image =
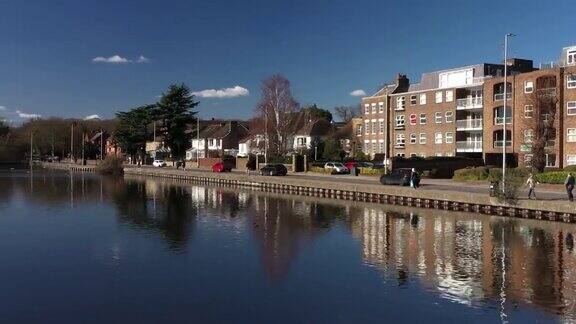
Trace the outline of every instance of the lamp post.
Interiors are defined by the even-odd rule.
[[[502,155],[503,153],[502,162],[502,192],[505,193],[506,173],[506,121],[507,115],[506,117],[507,101],[507,68],[508,64],[507,59],[508,39],[515,35],[511,33],[507,33],[505,36],[504,45],[504,84],[503,99],[504,103],[503,108],[503,136]]]
[[[196,152],[196,165],[198,169],[200,167],[199,162],[199,157],[200,139],[200,132],[199,134],[200,125],[199,116],[197,116],[197,123],[196,128],[197,126],[196,135],[197,139]]]
[[[31,131],[30,136],[30,168],[34,167],[33,166],[33,133],[34,135],[33,131]]]

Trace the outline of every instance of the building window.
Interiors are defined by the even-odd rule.
[[[372,112],[373,114],[377,113],[377,108],[375,103],[374,103],[370,106],[372,106]]]
[[[405,97],[403,96],[397,98],[397,105],[396,110],[404,110],[405,108]]]
[[[426,124],[427,118],[426,119],[426,115],[425,113],[421,113],[419,117],[420,124]]]
[[[382,134],[383,134],[385,129],[383,128],[385,127],[384,122],[383,120],[379,120],[379,133]]]
[[[532,93],[534,89],[534,85],[533,81],[525,81],[524,84],[524,92],[527,93]]]
[[[567,75],[567,87],[568,89],[572,89],[576,88],[576,75],[572,74],[568,74],[570,75]]]
[[[365,114],[370,114],[370,105],[366,104],[365,107]]]
[[[420,154],[419,152],[419,156],[422,158],[425,158],[426,156],[426,154],[422,152]]]
[[[383,102],[379,102],[378,104],[379,110],[378,108],[379,112],[379,113],[383,113],[384,111],[384,104]]]
[[[533,116],[533,109],[534,111],[533,105],[525,105],[524,108],[524,117],[527,118],[532,118]]]
[[[435,153],[435,156],[437,157],[441,157],[444,155],[441,153]]]
[[[362,134],[362,126],[361,124],[357,126],[356,133],[357,136],[361,136]]]
[[[445,113],[445,117],[446,123],[452,123],[453,121],[453,113],[452,111],[448,111]]]
[[[396,123],[396,127],[403,127],[405,124],[405,116],[403,115],[397,115],[395,118]]]
[[[403,134],[397,134],[396,137],[396,145],[399,146],[404,146],[405,142],[405,135]]]
[[[401,157],[404,158],[405,157],[405,153],[397,153],[396,155],[397,157]]]
[[[526,129],[528,130],[524,130],[524,143],[532,143],[533,141],[533,130],[531,129]]]
[[[410,105],[416,105],[417,101],[417,96],[415,95],[411,95],[410,98]]]
[[[365,128],[365,134],[370,134],[370,123],[369,121],[365,121],[365,125],[364,130]]]
[[[445,93],[446,99],[445,97],[446,102],[451,102],[453,101],[453,97],[454,93],[453,90],[447,90]]]
[[[556,154],[546,154],[546,167],[556,167]]]
[[[419,143],[422,144],[426,144],[427,140],[426,135],[425,133],[420,133],[419,136]]]
[[[576,128],[568,128],[567,131],[567,142],[576,142]]]
[[[442,91],[437,91],[435,94],[435,103],[442,103]]]
[[[500,125],[504,123],[504,117],[506,121],[506,124],[510,124],[512,121],[512,111],[510,107],[506,107],[505,110],[503,106],[501,106],[494,109],[494,125]],[[504,114],[506,114],[505,118]]]
[[[442,144],[442,142],[443,134],[440,132],[436,132],[435,135],[435,144]]]
[[[384,153],[384,142],[379,142],[379,149],[380,153]]]
[[[410,136],[410,144],[416,144],[417,142],[417,135],[415,133],[411,133]]]
[[[410,158],[415,157],[419,156],[415,153],[410,153]]]
[[[442,113],[440,112],[436,112],[435,115],[435,123],[440,124],[438,123],[442,123]]]
[[[409,117],[410,121],[410,125],[416,125],[417,123],[417,115],[415,114],[410,114]]]
[[[570,50],[568,51],[567,52],[567,64],[570,65],[575,65],[576,63],[576,50]]]
[[[377,132],[377,122],[373,120],[372,123],[372,134],[376,134]]]
[[[427,98],[425,93],[421,94],[420,93],[419,100],[420,105],[425,105],[427,100],[425,99]]]
[[[566,155],[566,165],[576,165],[576,155]]]
[[[568,102],[567,103],[567,115],[576,115],[576,101],[570,101]]]
[[[453,133],[451,132],[446,132],[445,135],[445,143],[449,144],[453,143]]]

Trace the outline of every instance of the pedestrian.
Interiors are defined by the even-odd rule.
[[[185,170],[186,166],[186,160],[182,160],[182,169]]]
[[[575,183],[575,179],[571,172],[569,172],[564,184],[565,184],[568,197],[569,201],[573,202],[573,194],[572,192],[574,188]]]
[[[526,186],[528,187],[528,199],[532,199],[531,198],[533,195],[534,199],[538,199],[536,197],[535,190],[536,182],[533,177],[533,175],[534,174],[530,173],[528,178],[526,182]]]
[[[412,168],[410,178],[410,186],[415,189],[419,187],[419,184],[420,180],[419,175],[415,168]]]

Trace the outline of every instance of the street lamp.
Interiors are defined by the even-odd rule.
[[[506,121],[507,115],[506,117],[507,102],[507,68],[508,64],[507,59],[508,39],[516,35],[510,33],[505,34],[504,47],[504,84],[503,99],[504,103],[503,108],[503,136],[502,155],[503,153],[502,160],[502,192],[505,193],[505,188],[506,156]]]

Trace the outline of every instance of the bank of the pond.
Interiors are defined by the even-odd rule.
[[[449,210],[471,212],[483,214],[567,222],[576,222],[576,209],[574,204],[566,201],[529,200],[519,200],[516,205],[505,205],[500,203],[494,198],[482,193],[447,190],[416,190],[404,187],[385,186],[375,183],[358,183],[341,179],[335,180],[307,179],[300,177],[270,177],[253,174],[237,173],[214,173],[204,170],[178,170],[170,168],[126,167],[124,171],[125,175],[136,175],[150,177],[158,177],[172,179],[179,181],[191,181],[201,183],[211,183],[226,186],[238,186],[261,190],[290,193],[307,196],[324,197],[357,201]],[[42,165],[48,168],[87,171],[93,171],[95,167],[63,164],[47,163]]]

